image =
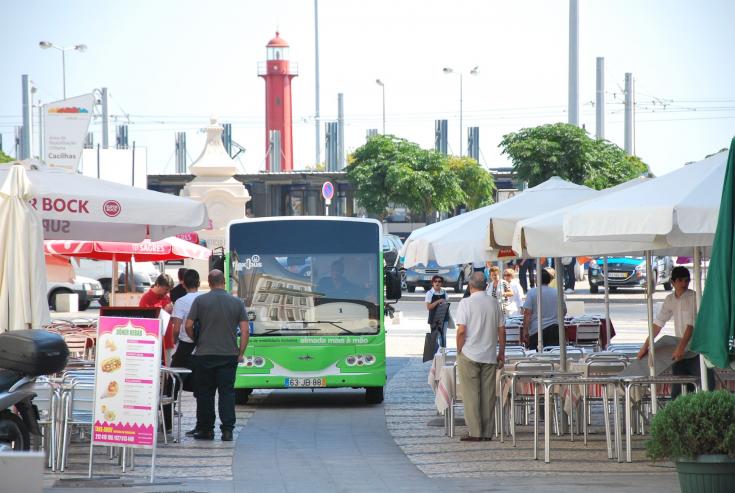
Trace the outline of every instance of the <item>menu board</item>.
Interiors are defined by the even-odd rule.
[[[159,394],[161,357],[161,319],[154,319],[100,316],[98,324],[93,440],[95,444],[110,444],[146,448],[154,448],[157,428],[157,407]]]

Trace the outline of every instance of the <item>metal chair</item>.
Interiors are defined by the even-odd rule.
[[[578,347],[592,347],[595,352],[601,350],[600,333],[600,329],[601,325],[599,321],[595,322],[580,322],[576,323],[576,330],[575,345]]]
[[[62,438],[60,444],[59,460],[60,462],[59,469],[62,473],[65,469],[68,450],[73,428],[78,428],[82,435],[84,429],[88,428],[91,436],[93,427],[94,399],[95,386],[93,382],[72,381],[65,389],[62,393],[62,401],[61,407],[63,411],[63,415],[61,429]]]

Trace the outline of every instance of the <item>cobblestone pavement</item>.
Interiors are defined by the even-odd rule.
[[[195,427],[196,402],[191,393],[185,391],[182,397],[181,443],[172,443],[170,435],[168,444],[163,444],[163,435],[159,432],[155,476],[158,481],[173,480],[179,481],[194,480],[231,480],[233,476],[232,467],[232,459],[237,438],[259,405],[271,391],[257,391],[251,394],[248,404],[236,406],[236,426],[233,433],[234,441],[224,442],[220,440],[218,424],[215,428],[215,439],[211,441],[200,441],[184,435],[186,431]],[[105,446],[96,446],[94,458],[94,476],[107,478],[124,477],[126,481],[139,482],[150,477],[151,454],[149,450],[137,449],[135,456],[135,467],[131,470],[129,466],[123,477],[118,458],[110,459]],[[77,435],[72,440],[65,473],[46,472],[44,478],[45,487],[62,486],[67,482],[88,477],[89,442],[87,433],[86,439],[80,440]]]
[[[647,474],[654,482],[658,476],[670,478],[676,472],[671,463],[653,463],[645,457],[642,438],[634,442],[633,463],[620,463],[608,459],[603,432],[598,428],[592,430],[597,432],[589,436],[588,445],[584,445],[580,437],[571,442],[568,436],[551,438],[551,463],[545,464],[543,460],[543,433],[540,437],[539,450],[540,460],[532,460],[533,444],[532,427],[519,427],[517,446],[513,447],[509,439],[502,443],[498,440],[478,443],[462,442],[457,438],[468,432],[465,426],[456,426],[454,439],[444,436],[444,426],[427,426],[428,421],[439,421],[434,403],[434,396],[426,381],[430,362],[422,364],[420,359],[412,358],[389,383],[386,394],[385,412],[388,429],[399,446],[410,460],[429,477],[440,478],[517,477],[522,473],[523,477],[568,475],[572,476],[608,474],[622,475]]]

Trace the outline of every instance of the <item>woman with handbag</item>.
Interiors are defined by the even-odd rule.
[[[443,310],[438,310],[439,305],[447,303],[448,299],[448,295],[442,286],[444,281],[443,277],[439,275],[432,276],[432,288],[427,291],[425,298],[426,307],[429,313],[428,322],[431,328],[432,332],[437,331],[439,339],[439,346],[446,349],[446,335],[448,323],[448,311],[445,306]],[[437,315],[443,315],[439,321]]]

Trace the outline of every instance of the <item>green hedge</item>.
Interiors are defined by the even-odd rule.
[[[714,392],[699,392],[681,396],[662,409],[653,419],[651,429],[652,438],[646,443],[647,453],[652,459],[665,458],[675,460],[680,457],[692,457],[709,454],[726,454],[735,458],[735,396],[724,389]]]

